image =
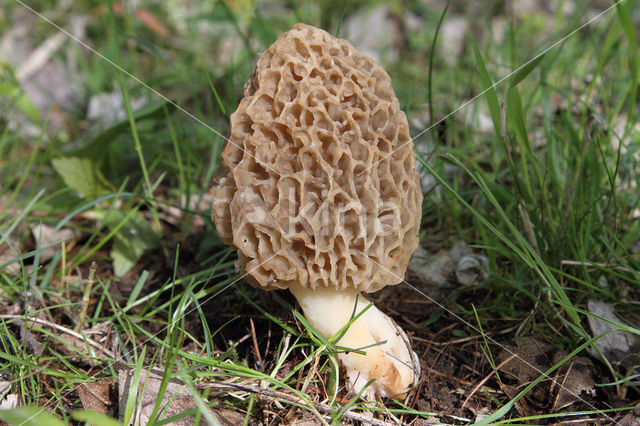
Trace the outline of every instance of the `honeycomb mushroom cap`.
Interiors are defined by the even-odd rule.
[[[283,288],[296,284],[306,287],[354,288],[363,291],[375,291],[387,285],[399,283],[404,275],[411,255],[417,247],[421,212],[422,194],[406,117],[400,109],[387,73],[370,58],[360,53],[349,43],[309,25],[297,24],[277,39],[259,59],[253,75],[244,87],[244,97],[230,120],[230,137],[222,155],[227,174],[214,185],[212,216],[221,239],[239,249],[238,267],[245,270],[251,283],[268,289]]]

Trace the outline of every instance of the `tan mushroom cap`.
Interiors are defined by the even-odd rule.
[[[406,116],[399,108],[388,74],[370,58],[360,53],[349,43],[312,26],[297,24],[280,36],[259,59],[253,75],[244,87],[244,97],[231,118],[229,139],[222,156],[228,172],[211,190],[214,197],[212,217],[221,238],[239,250],[238,267],[246,271],[252,284],[269,289],[284,288],[296,283],[306,287],[354,288],[363,291],[375,291],[387,285],[399,283],[404,275],[411,255],[417,247],[422,197]]]

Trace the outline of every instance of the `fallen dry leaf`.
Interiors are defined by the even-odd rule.
[[[148,29],[157,35],[164,37],[169,37],[170,32],[166,25],[162,22],[151,12],[145,9],[137,9],[135,13],[136,18]],[[122,2],[114,2],[112,6],[114,15],[121,15],[130,12],[126,10],[126,4]],[[108,6],[101,6],[94,9],[93,13],[97,15],[108,15],[110,11]]]
[[[636,426],[640,425],[640,409],[636,410],[634,410],[625,415],[624,417],[616,422],[617,425],[622,426]]]
[[[146,27],[151,31],[158,35],[162,37],[168,37],[170,34],[170,32],[166,25],[159,20],[154,14],[147,10],[143,9],[138,9],[135,14],[139,21]]]
[[[110,341],[102,342],[102,338],[109,335],[109,327],[103,324],[99,324],[91,328],[85,329],[75,335],[68,333],[59,333],[56,349],[65,355],[74,357],[78,360],[83,362],[90,366],[94,366],[100,364],[100,360],[105,357],[114,357],[115,354],[109,349]],[[101,342],[92,344],[77,336],[82,335],[94,342]]]
[[[111,387],[114,382],[110,379],[102,379],[94,382],[81,383],[78,388],[79,395],[83,408],[107,414],[109,412],[109,408],[115,403],[111,398]]]
[[[36,355],[40,354],[44,346],[38,339],[31,331],[31,325],[25,327],[24,322],[20,319],[13,319],[14,324],[19,327],[19,334],[21,343],[26,345],[32,353]]]
[[[15,275],[21,270],[21,262],[16,260],[20,258],[19,253],[24,252],[24,242],[29,233],[24,221],[22,220],[10,234],[7,234],[5,229],[5,234],[0,234],[0,272],[6,273],[10,275]],[[12,215],[9,203],[10,198],[7,194],[3,194],[0,198],[0,213],[6,214],[9,211],[9,217],[5,216],[4,220],[8,221],[12,219]],[[6,264],[6,266],[1,266]]]
[[[102,92],[94,94],[89,98],[86,115],[89,120],[93,122],[99,127],[107,127],[126,118],[126,109],[124,105],[123,97],[121,91],[115,91],[111,92]],[[133,111],[137,111],[149,101],[144,95],[131,99],[131,107]]]
[[[218,420],[222,426],[235,426],[244,423],[244,416],[239,413],[238,412],[226,409],[216,409],[214,413],[215,416]]]
[[[171,380],[168,384],[166,389],[163,395],[159,395],[159,388],[162,380],[162,376],[145,369],[142,372],[138,392],[138,405],[141,411],[140,416],[140,424],[148,424],[155,404],[158,398],[162,398],[162,405],[161,410],[167,408],[164,412],[164,417],[170,417],[196,407],[196,402],[194,401],[185,385],[177,380]],[[121,370],[118,375],[119,415],[121,419],[124,414],[129,393],[129,389],[132,385],[134,370]],[[186,417],[172,423],[177,426],[185,426],[193,424],[193,417]]]
[[[5,246],[0,248],[0,272],[5,273],[9,275],[15,275],[19,273],[21,266],[20,262],[15,261],[17,256],[12,253],[11,250]],[[3,269],[1,266],[7,264]]]
[[[36,243],[36,247],[44,247],[55,244],[59,244],[64,241],[68,243],[81,237],[81,233],[79,231],[65,228],[55,231],[55,227],[47,224],[38,224],[32,228],[32,234]],[[40,260],[45,261],[51,258],[59,248],[57,245],[40,252]]]
[[[162,405],[161,410],[165,409],[163,418],[174,416],[197,406],[186,386],[179,379],[171,379],[163,395],[158,394],[162,379],[162,375],[143,368],[138,391],[138,402],[141,410],[140,417],[140,424],[145,424],[149,422],[154,406],[158,398],[162,397]],[[124,370],[119,372],[118,378],[119,412],[121,419],[126,408],[127,398],[134,374],[134,370]],[[217,408],[211,412],[223,426],[234,426],[243,422],[244,416],[234,411],[221,408]],[[193,416],[189,416],[170,423],[177,426],[193,424]]]
[[[559,380],[561,386],[556,396],[553,406],[553,410],[557,411],[570,405],[582,399],[580,395],[583,393],[591,395],[595,395],[594,381],[589,373],[588,366],[579,362],[575,363],[571,362],[569,369],[565,374],[562,381]]]
[[[501,374],[503,379],[509,378],[518,381],[518,392],[525,385],[534,380],[567,356],[567,352],[553,345],[529,336],[515,338],[516,346],[509,346],[499,354],[499,358],[502,362],[514,353],[519,355],[503,365],[501,372],[508,373],[508,375]],[[551,376],[543,381],[538,387],[538,391],[534,391],[533,395],[540,399],[541,404],[551,403],[554,412],[581,400],[583,393],[593,395],[595,382],[591,374],[594,366],[589,359],[582,357],[575,357],[563,365]]]

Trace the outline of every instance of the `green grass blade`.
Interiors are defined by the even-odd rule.
[[[510,89],[516,86],[534,70],[538,65],[545,57],[544,54],[534,58],[534,59],[530,61],[524,66],[518,69],[513,75],[510,80],[508,88]]]
[[[198,407],[199,411],[205,418],[210,425],[221,426],[220,422],[214,415],[211,411],[209,407],[193,384],[193,382],[187,373],[181,368],[178,373],[182,379],[186,387],[196,403]]]
[[[636,107],[636,102],[638,87],[640,62],[635,27],[624,2],[617,2],[616,6],[619,18],[626,36],[629,43],[630,60],[629,65],[631,76],[631,80],[629,84],[628,107],[628,118],[625,130],[625,134],[629,132],[631,128],[635,123],[633,118]]]
[[[7,410],[0,410],[0,418],[12,426],[39,426],[43,425],[58,426],[64,426],[65,424],[55,416],[42,408],[37,406],[25,406]]]
[[[507,414],[522,397],[531,391],[534,387],[567,362],[572,359],[583,350],[599,339],[602,335],[589,340],[581,345],[557,363],[543,373],[529,384],[513,398],[493,413],[485,418],[475,423],[477,425],[483,425],[492,424]]]
[[[115,419],[110,417],[103,413],[95,411],[87,410],[75,410],[71,413],[71,417],[75,420],[80,422],[84,422],[89,425],[110,426],[122,426],[122,423]]]
[[[138,398],[139,390],[141,385],[140,380],[143,368],[144,360],[146,352],[146,346],[143,346],[141,352],[138,357],[133,376],[131,380],[128,392],[123,419],[123,424],[127,425],[131,423],[135,408],[138,404]]]
[[[434,126],[435,120],[435,116],[434,112],[432,95],[433,91],[432,78],[434,67],[435,50],[438,37],[445,16],[450,4],[450,0],[448,0],[441,14],[437,24],[431,45],[431,49],[429,55],[429,67],[427,79],[427,83],[429,112],[430,127]]]
[[[500,138],[501,120],[500,106],[495,88],[487,70],[483,59],[475,38],[471,37],[471,40],[475,58],[478,68],[485,93],[484,92],[492,119],[497,138]]]

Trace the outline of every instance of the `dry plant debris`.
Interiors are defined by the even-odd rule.
[[[556,412],[587,397],[595,395],[593,372],[594,365],[588,358],[576,357],[558,369],[553,375],[546,379],[526,397],[526,401],[535,407],[531,408],[524,402],[517,405],[521,415],[526,415],[544,407]],[[500,373],[504,381],[500,385],[507,395],[513,397],[526,385],[566,357],[568,353],[554,345],[542,341],[530,336],[515,338],[516,346],[507,346],[500,354],[499,359],[504,360],[511,359],[502,366]],[[518,383],[517,387],[513,385],[514,381]]]

